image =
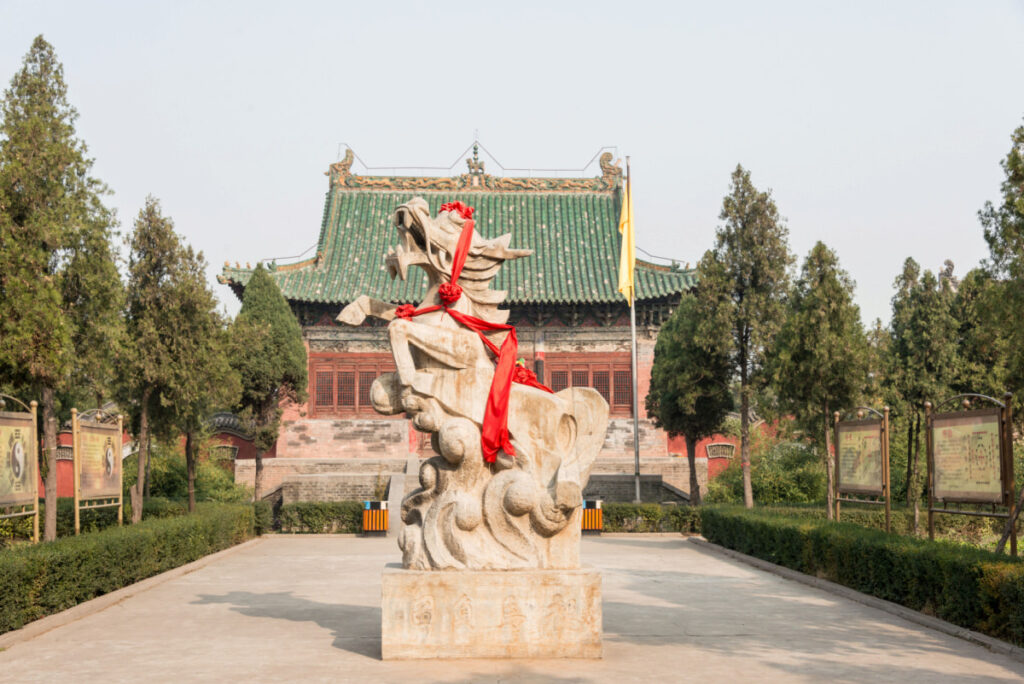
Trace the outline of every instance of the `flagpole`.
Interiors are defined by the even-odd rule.
[[[633,416],[635,476],[635,503],[641,503],[639,445],[638,400],[638,379],[635,305],[636,295],[634,278],[632,295],[630,302],[631,355],[632,401]],[[632,203],[632,188],[630,166],[630,157],[626,155],[626,164],[627,202]],[[631,229],[635,238],[635,226],[631,225]],[[632,220],[632,207],[630,206],[630,219]],[[629,257],[635,259],[635,253]]]

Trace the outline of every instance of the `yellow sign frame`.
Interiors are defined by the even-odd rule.
[[[78,410],[72,408],[72,436],[74,467],[74,515],[75,535],[80,534],[80,510],[117,506],[118,525],[123,525],[123,416],[118,415],[114,417],[99,409],[87,412],[80,416]],[[117,495],[109,494],[98,495],[87,492],[83,495],[82,484],[82,470],[85,463],[85,456],[83,446],[83,438],[86,433],[109,433],[110,445],[116,452],[107,456],[115,459],[118,472]],[[102,422],[93,417],[102,414],[108,417],[109,422]],[[109,421],[116,418],[116,422]]]
[[[7,501],[0,501],[0,519],[6,519],[33,516],[33,543],[38,543],[39,539],[39,455],[37,409],[38,403],[34,400],[27,405],[14,397],[0,394],[0,398],[11,399],[27,409],[27,412],[13,412],[0,410],[0,428],[18,428],[28,430],[28,439],[20,439],[18,445],[28,444],[26,455],[24,445],[16,455],[12,448],[10,452],[0,443],[0,458],[5,462],[10,462],[11,470],[15,468],[14,456],[17,455],[21,466],[29,470],[26,476],[31,482],[31,499],[26,495]],[[0,465],[0,476],[7,471]]]

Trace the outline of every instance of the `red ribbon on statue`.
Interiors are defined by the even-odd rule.
[[[455,320],[467,328],[477,333],[484,344],[496,357],[496,366],[486,405],[481,435],[483,457],[486,462],[495,462],[499,449],[511,456],[516,456],[508,432],[508,408],[512,382],[518,382],[552,393],[551,389],[538,382],[535,374],[527,369],[515,365],[518,344],[514,326],[490,322],[449,308],[457,302],[463,293],[458,281],[467,258],[472,239],[474,224],[472,217],[475,209],[460,202],[444,203],[439,210],[458,213],[465,221],[453,259],[450,282],[440,284],[438,292],[442,304],[416,309],[410,304],[400,305],[395,311],[396,317],[409,320],[415,316],[443,309]],[[500,348],[487,338],[484,332],[507,331],[507,335]]]

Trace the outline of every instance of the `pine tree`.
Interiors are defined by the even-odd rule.
[[[245,288],[242,306],[231,329],[232,345],[231,363],[239,375],[242,389],[240,405],[243,417],[250,426],[256,452],[255,499],[259,501],[262,494],[263,454],[273,448],[279,435],[282,406],[285,402],[304,402],[306,397],[307,377],[306,354],[298,322],[273,279],[263,266],[258,264]]]
[[[76,137],[74,124],[78,114],[68,101],[63,69],[50,44],[40,36],[35,39],[0,106],[0,296],[4,310],[0,320],[0,367],[10,382],[33,389],[39,396],[44,440],[46,513],[44,539],[56,538],[56,441],[60,394],[72,393],[76,384],[88,386],[98,401],[104,396],[111,376],[111,363],[122,331],[119,315],[122,293],[111,242],[116,221],[113,213],[101,203],[108,189],[91,175],[92,167],[85,144]]]
[[[784,302],[789,281],[788,270],[793,261],[787,242],[788,233],[769,191],[761,192],[752,185],[749,172],[738,165],[733,173],[730,192],[724,199],[720,219],[725,222],[716,232],[716,242],[704,273],[704,281],[710,296],[722,302],[721,320],[727,325],[722,334],[730,336],[733,369],[740,386],[740,424],[741,458],[745,507],[754,506],[750,475],[750,418],[755,387],[766,380],[762,370],[766,349],[781,326],[785,310]]]
[[[826,470],[829,519],[833,516],[834,475],[831,440],[832,411],[851,408],[864,392],[867,382],[869,355],[868,343],[860,319],[859,309],[853,302],[854,284],[847,273],[840,268],[836,254],[819,241],[815,244],[804,263],[789,300],[787,317],[773,345],[769,360],[772,379],[782,409],[792,414],[798,423],[817,442]]]
[[[719,302],[709,297],[709,288],[702,287],[704,262],[698,268],[698,283],[695,293],[684,294],[679,305],[660,330],[655,348],[650,387],[646,400],[647,413],[657,426],[665,430],[672,436],[685,436],[690,474],[690,503],[699,506],[703,498],[697,475],[695,456],[697,441],[717,432],[734,403],[729,384],[733,374],[725,325],[719,318],[726,311]]]

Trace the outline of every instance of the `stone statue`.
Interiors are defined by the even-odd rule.
[[[416,198],[395,210],[398,244],[384,257],[391,276],[406,279],[409,266],[419,266],[428,274],[429,290],[419,307],[398,307],[364,296],[344,308],[337,320],[359,326],[370,315],[386,320],[397,371],[377,378],[369,394],[376,410],[384,414],[407,413],[418,430],[431,434],[435,456],[421,464],[420,487],[403,499],[401,515],[405,525],[399,540],[405,569],[444,570],[570,569],[579,567],[579,508],[593,461],[602,447],[608,420],[608,403],[591,388],[569,388],[554,394],[522,367],[510,374],[515,381],[506,386],[500,381],[511,369],[508,353],[515,351],[515,330],[506,324],[509,312],[497,308],[507,293],[491,289],[491,283],[504,261],[529,256],[532,250],[510,248],[511,234],[488,240],[472,229],[472,209],[458,203],[447,205],[433,218],[424,199]],[[499,434],[500,449],[487,440],[490,433]]]

